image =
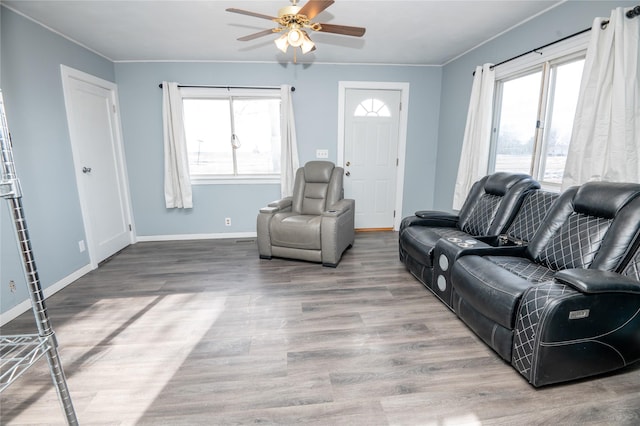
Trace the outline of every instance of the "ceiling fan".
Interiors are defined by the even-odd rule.
[[[277,18],[259,13],[233,8],[226,9],[226,11],[269,20],[279,25],[275,28],[269,29],[238,38],[239,41],[248,41],[274,33],[284,33],[275,40],[276,47],[285,53],[288,47],[300,48],[303,54],[307,53],[316,49],[306,30],[360,37],[365,34],[366,28],[331,24],[310,22],[311,20],[334,3],[334,0],[308,0],[303,7],[297,6],[298,0],[290,0],[291,5],[279,9]],[[294,62],[296,61],[295,50],[294,51]]]

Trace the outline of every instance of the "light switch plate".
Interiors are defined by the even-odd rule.
[[[317,149],[316,152],[316,158],[328,158],[328,150],[326,149]]]

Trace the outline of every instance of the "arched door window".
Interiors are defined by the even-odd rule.
[[[387,105],[382,101],[378,99],[373,98],[369,98],[361,102],[356,108],[354,112],[354,117],[391,117],[390,111]]]

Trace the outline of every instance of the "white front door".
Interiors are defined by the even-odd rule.
[[[346,198],[356,199],[355,227],[359,229],[393,229],[395,221],[397,178],[399,160],[398,155],[399,141],[401,90],[347,88],[344,97],[344,149],[343,166],[345,170],[344,186]]]
[[[63,66],[62,71],[66,108],[74,161],[90,258],[93,268],[100,262],[133,242],[124,163],[120,135],[120,129],[116,107],[116,88],[114,84]]]

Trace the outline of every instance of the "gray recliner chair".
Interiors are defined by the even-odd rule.
[[[353,245],[355,234],[354,228],[355,200],[344,198],[343,182],[344,170],[328,161],[311,161],[296,171],[293,195],[270,203],[267,207],[261,208],[257,218],[257,239],[260,258],[269,260],[273,256],[321,263],[325,266],[337,267],[344,251]]]

